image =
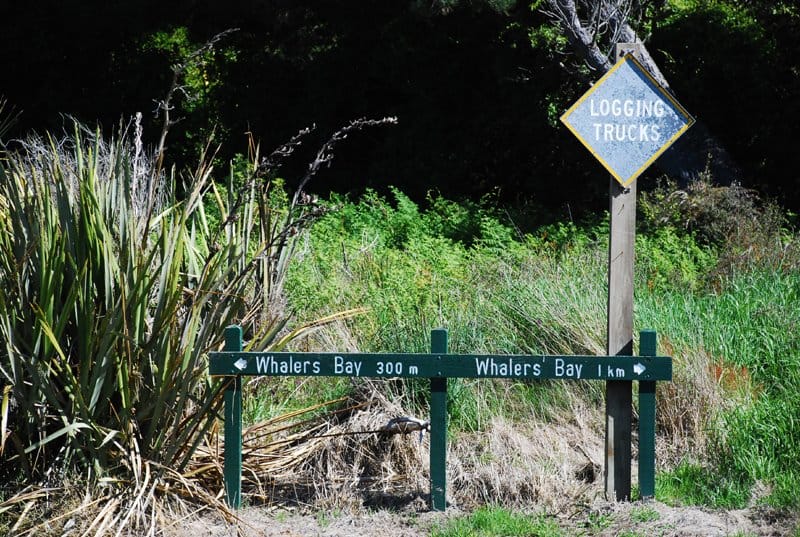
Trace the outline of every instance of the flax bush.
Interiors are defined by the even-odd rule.
[[[67,140],[29,139],[24,154],[13,155],[2,169],[2,197],[5,201],[2,218],[0,288],[0,333],[2,337],[2,376],[9,403],[4,409],[3,469],[22,468],[28,477],[41,476],[59,458],[66,467],[75,461],[101,475],[115,464],[115,451],[135,447],[146,458],[180,466],[189,450],[185,448],[209,424],[208,417],[214,406],[213,392],[205,392],[200,359],[220,330],[203,321],[229,322],[246,313],[244,281],[236,275],[241,246],[231,242],[214,254],[192,235],[211,235],[203,226],[201,195],[207,186],[208,170],[202,170],[180,202],[164,177],[154,174],[146,158],[124,139],[106,145],[99,137],[79,131]],[[223,302],[213,297],[228,294],[233,300]]]
[[[254,144],[248,165],[229,175],[227,193],[215,186],[210,158],[203,158],[195,171],[183,177],[162,171],[142,145],[137,121],[111,141],[76,124],[73,135],[61,139],[34,137],[0,162],[0,453],[0,494],[8,500],[23,484],[55,485],[76,474],[106,485],[119,486],[141,513],[156,491],[171,489],[159,479],[170,475],[175,489],[188,485],[181,473],[198,444],[205,441],[219,414],[221,383],[207,378],[206,352],[221,345],[224,326],[235,323],[244,326],[249,350],[277,348],[321,323],[287,325],[290,316],[283,305],[283,278],[305,229],[323,212],[301,189],[292,197],[277,192],[273,170],[299,142],[299,137],[263,159]],[[21,507],[30,497],[0,505],[0,513],[18,508],[23,519],[29,507]],[[318,155],[319,163],[330,159],[330,143]],[[130,520],[105,509],[114,524]],[[349,312],[328,316],[328,320],[349,316]]]

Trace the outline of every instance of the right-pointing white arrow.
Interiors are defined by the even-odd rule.
[[[636,363],[633,367],[634,372],[636,375],[640,375],[647,369],[644,365],[640,363]]]

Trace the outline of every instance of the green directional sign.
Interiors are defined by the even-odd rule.
[[[594,356],[512,355],[401,354],[335,353],[317,353],[226,352],[210,354],[210,375],[307,376],[459,378],[559,379],[590,380],[634,380],[641,381],[670,380],[672,376],[671,358],[665,357]]]
[[[242,446],[242,376],[321,376],[430,378],[430,420],[425,422],[430,434],[430,503],[433,510],[444,510],[446,506],[447,384],[449,378],[486,378],[624,381],[640,381],[639,423],[640,493],[643,498],[653,497],[655,484],[655,381],[672,380],[672,361],[670,357],[656,356],[656,332],[649,330],[641,331],[641,356],[512,355],[448,354],[447,330],[438,329],[431,331],[431,354],[397,353],[305,353],[283,352],[243,352],[242,327],[232,326],[225,329],[225,351],[209,353],[209,375],[230,377],[224,381],[225,455],[223,470],[226,500],[232,508],[241,506]]]

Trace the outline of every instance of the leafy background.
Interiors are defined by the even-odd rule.
[[[11,23],[0,36],[1,93],[23,113],[15,131],[64,128],[59,114],[68,113],[91,125],[98,121],[108,129],[137,112],[145,114],[145,139],[156,139],[161,126],[151,113],[169,86],[171,65],[219,32],[236,27],[185,79],[188,97],[175,104],[183,121],[173,129],[172,158],[190,162],[213,127],[226,155],[244,151],[246,132],[273,148],[302,128],[316,124],[320,133],[331,132],[354,117],[398,116],[396,128],[370,132],[356,147],[342,146],[337,166],[322,172],[316,191],[360,192],[369,187],[385,194],[394,185],[421,203],[430,189],[452,199],[476,199],[495,192],[507,203],[540,208],[537,218],[544,222],[605,208],[606,173],[556,120],[596,76],[574,66],[565,44],[534,2],[387,2],[377,1],[277,2],[235,1],[228,3],[169,2],[8,2],[0,6],[0,16]],[[800,175],[792,164],[794,127],[800,120],[800,71],[798,64],[800,14],[794,2],[719,0],[649,2],[639,29],[680,101],[707,126],[742,168],[741,182],[779,200],[795,211],[800,207]]]

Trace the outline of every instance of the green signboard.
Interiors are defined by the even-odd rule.
[[[237,509],[241,505],[242,435],[242,376],[324,376],[406,378],[430,378],[430,432],[431,508],[442,511],[446,506],[447,378],[505,378],[519,380],[555,379],[572,380],[639,381],[639,421],[640,493],[644,498],[654,494],[655,452],[655,381],[672,380],[672,358],[656,355],[656,335],[654,331],[642,331],[640,343],[641,356],[511,355],[448,354],[447,330],[439,329],[431,331],[431,354],[393,353],[331,353],[243,352],[242,329],[236,325],[225,330],[225,351],[210,353],[209,375],[228,377],[225,389],[225,434],[224,473],[226,498],[229,505]]]
[[[634,380],[641,381],[670,380],[672,376],[671,359],[667,357],[587,356],[568,355],[564,356],[542,355],[500,355],[412,354],[324,353],[223,352],[210,354],[210,374],[224,376],[244,375],[267,376],[309,376],[459,378],[504,378],[524,380],[545,379],[578,380]]]

